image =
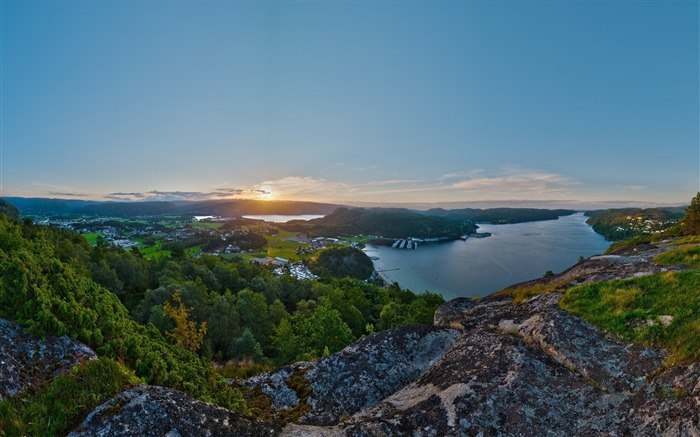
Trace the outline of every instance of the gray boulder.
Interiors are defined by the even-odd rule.
[[[423,325],[402,327],[369,336],[316,363],[301,363],[281,368],[274,372],[262,374],[241,383],[249,388],[260,387],[263,393],[271,397],[273,408],[285,410],[298,405],[301,400],[296,394],[298,387],[289,387],[290,378],[296,375],[305,378],[311,393],[307,397],[308,411],[299,419],[302,424],[333,425],[344,419],[369,407],[407,385],[432,366],[452,346],[459,336],[458,330]]]
[[[97,355],[89,347],[66,336],[58,337],[47,336],[44,340],[23,333],[20,327],[4,319],[0,319],[0,401],[6,397],[14,396],[26,389],[39,384],[44,381],[69,372],[75,365],[88,360],[96,359]]]
[[[141,386],[124,392],[100,406],[92,412],[88,416],[78,428],[68,435],[72,437],[87,436],[166,436],[170,437],[183,436],[221,436],[260,437],[277,435],[282,427],[281,423],[273,422],[263,423],[253,418],[193,399],[178,391],[166,388],[153,386]]]

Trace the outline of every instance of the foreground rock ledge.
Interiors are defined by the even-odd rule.
[[[279,434],[281,424],[263,423],[252,418],[193,399],[178,391],[166,388],[153,386],[141,386],[122,393],[95,409],[76,430],[68,435],[72,437],[87,436],[220,436],[262,437]]]
[[[0,319],[0,400],[10,396],[14,396],[27,389],[44,381],[69,372],[73,366],[87,360],[97,359],[97,355],[89,347],[66,336],[58,337],[47,336],[43,340],[23,333],[20,327],[4,319]]]
[[[296,408],[305,401],[298,424],[281,425],[279,421],[264,422],[189,398],[178,391],[157,387],[140,387],[122,393],[93,411],[72,435],[133,435],[344,436],[476,436],[499,435],[599,436],[700,436],[700,364],[664,368],[665,351],[624,343],[558,308],[560,292],[548,292],[514,306],[510,295],[493,295],[477,302],[462,298],[445,303],[436,313],[436,327],[404,327],[370,336],[317,363],[298,363],[242,382],[270,397],[272,408],[281,412]],[[529,284],[559,284],[561,290],[577,284],[637,276],[684,268],[657,266],[652,260],[665,247],[647,246],[610,256],[593,257],[560,274]],[[304,399],[299,398],[299,381],[304,382]],[[6,345],[1,360],[9,353]]]

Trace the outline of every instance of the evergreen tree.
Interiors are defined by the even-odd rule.
[[[686,235],[700,235],[700,191],[691,201],[690,206],[686,209],[686,213],[681,222],[683,233]]]

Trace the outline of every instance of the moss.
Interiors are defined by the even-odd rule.
[[[272,406],[272,400],[270,396],[262,392],[261,388],[257,386],[253,388],[246,387],[237,383],[231,384],[241,392],[247,405],[247,413],[261,420],[270,420],[277,417],[277,411]]]
[[[513,305],[517,305],[536,295],[556,291],[563,291],[565,287],[564,286],[573,280],[569,278],[569,279],[546,283],[538,283],[530,285],[519,286],[515,288],[508,288],[496,293],[498,295],[511,295],[513,298]]]
[[[680,399],[684,398],[688,396],[688,392],[684,389],[679,387],[662,387],[654,393],[652,396],[659,399]]]
[[[298,423],[300,419],[313,408],[308,403],[308,399],[313,391],[309,381],[308,380],[305,375],[308,369],[303,369],[296,372],[284,380],[288,387],[295,391],[300,400],[298,404],[291,409],[280,412],[280,416],[287,422]]]

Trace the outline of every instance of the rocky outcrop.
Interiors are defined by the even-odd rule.
[[[123,392],[94,410],[77,429],[70,433],[70,437],[91,436],[242,436],[270,436],[278,434],[282,424],[273,422],[262,423],[256,419],[193,399],[178,391],[166,388],[153,386],[142,386]]]
[[[700,436],[700,365],[664,367],[665,352],[633,344],[624,344],[582,320],[559,309],[558,303],[562,293],[550,292],[533,297],[521,304],[513,305],[510,295],[494,295],[477,302],[467,299],[457,299],[444,304],[436,313],[436,324],[461,329],[464,334],[444,356],[414,382],[342,424],[347,435],[423,435],[446,436],[479,435],[595,435]],[[634,277],[671,270],[682,270],[683,266],[665,267],[654,264],[653,259],[666,247],[646,246],[613,255],[593,257],[559,275],[514,286],[553,285],[560,291],[577,284]]]
[[[629,414],[634,395],[646,390],[647,379],[662,369],[664,354],[641,346],[620,344],[597,330],[589,324],[557,308],[559,293],[550,293],[537,296],[519,306],[512,306],[505,295],[486,299],[464,314],[465,324],[470,327],[448,353],[434,366],[414,382],[371,408],[346,421],[345,428],[349,435],[404,435],[416,432],[435,436],[490,434],[521,435],[623,435],[629,432],[638,436],[637,413]],[[670,407],[681,417],[692,417],[693,411],[680,406]],[[488,312],[482,311],[482,305],[489,308]]]
[[[574,285],[682,269],[686,266],[657,266],[652,260],[668,246],[661,245],[632,248],[612,255],[592,257],[562,273],[515,286],[510,289],[537,286],[546,291],[515,305],[511,294],[496,294],[480,300],[461,298],[445,303],[435,314],[435,326],[404,327],[372,335],[316,363],[301,362],[237,382],[266,401],[276,418],[265,422],[188,398],[178,391],[157,387],[140,387],[124,392],[93,411],[72,435],[184,435],[381,436],[454,436],[517,435],[700,436],[700,363],[668,367],[665,351],[634,344],[627,344],[559,308],[562,291]],[[0,357],[16,356],[18,350],[51,349],[48,345],[9,350],[0,342]],[[4,337],[22,335],[0,322]],[[279,418],[297,422],[282,425]]]
[[[39,384],[43,381],[69,372],[74,365],[97,358],[95,352],[83,344],[73,340],[66,336],[58,337],[48,337],[40,339],[23,333],[20,327],[4,319],[0,319],[0,400],[9,396],[14,396],[26,389]]]
[[[246,387],[260,387],[263,393],[271,397],[273,409],[285,410],[292,408],[304,400],[308,406],[299,420],[303,424],[333,425],[346,418],[371,406],[407,385],[424,372],[452,346],[459,336],[457,330],[428,326],[407,326],[369,336],[337,353],[315,363],[300,363],[282,368],[272,373],[265,373],[243,382]],[[299,378],[303,378],[309,392],[306,401],[297,396],[299,388]]]

